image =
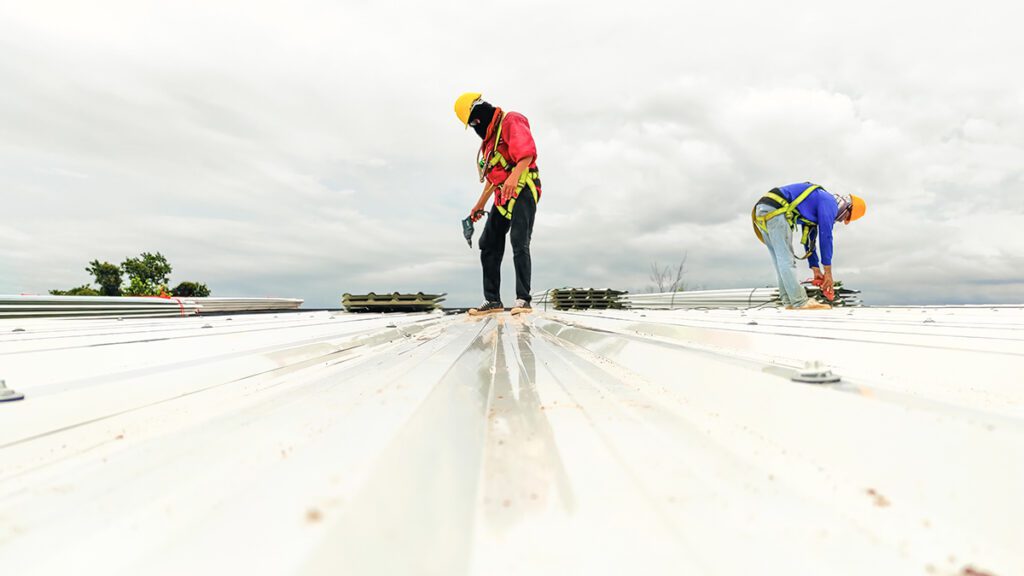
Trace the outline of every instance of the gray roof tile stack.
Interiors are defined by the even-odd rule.
[[[421,292],[413,294],[404,294],[396,292],[387,294],[378,294],[371,292],[367,294],[355,294],[345,293],[342,298],[342,305],[347,312],[427,312],[440,308],[440,303],[444,301],[446,293],[438,294],[425,294]]]
[[[579,288],[564,288],[549,291],[547,301],[542,303],[551,304],[557,310],[619,309],[624,308],[622,296],[629,293],[624,291],[609,289]]]

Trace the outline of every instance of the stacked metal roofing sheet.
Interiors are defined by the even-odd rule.
[[[545,304],[550,303],[557,310],[617,309],[623,307],[622,298],[628,292],[611,289],[577,288],[563,288],[548,291],[546,300],[540,303]]]
[[[142,317],[185,316],[200,313],[214,313],[286,310],[296,310],[303,304],[303,299],[282,298],[185,297],[146,297],[6,295],[0,297],[0,318],[29,317]]]
[[[357,295],[345,293],[342,299],[342,305],[346,311],[353,312],[426,312],[440,308],[440,304],[444,301],[446,294],[425,294],[421,292],[413,294],[402,294],[397,292],[386,294],[376,294],[371,292],[367,294]]]
[[[0,321],[0,378],[27,398],[0,404],[0,566],[5,574],[477,574],[871,574],[1024,574],[1024,497],[1024,310],[1017,308],[853,308],[809,313],[766,308],[751,310],[607,310],[490,317],[308,313],[165,319]],[[795,382],[813,361],[842,379],[833,385]]]
[[[707,308],[749,308],[776,304],[780,302],[778,288],[745,288],[738,289],[687,291],[641,294],[630,294],[625,297],[626,304],[631,308],[658,309]]]
[[[295,310],[300,308],[304,300],[293,298],[272,298],[266,297],[260,298],[224,297],[190,297],[185,300],[200,305],[200,314],[240,312],[258,312]]]
[[[179,298],[145,297],[70,296],[0,295],[0,318],[35,317],[52,317],[139,316],[151,317],[168,316],[185,316],[199,312],[199,305],[187,299]]]
[[[723,308],[742,309],[769,306],[781,306],[778,288],[765,288],[753,288],[708,290],[631,294],[624,295],[622,301],[628,308],[643,309],[663,309],[668,310],[694,308]],[[862,306],[860,291],[837,286],[833,300],[826,300],[819,287],[804,283],[808,296],[837,307]]]

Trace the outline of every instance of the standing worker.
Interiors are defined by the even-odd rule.
[[[828,309],[832,307],[809,298],[797,279],[795,258],[807,259],[814,276],[814,283],[821,286],[822,292],[827,295],[833,294],[832,260],[833,252],[833,228],[835,221],[848,224],[864,215],[866,208],[864,200],[857,196],[836,194],[809,182],[803,182],[772,189],[757,202],[752,213],[755,234],[767,246],[776,269],[781,300],[787,309],[807,310]],[[805,255],[798,258],[792,250],[792,232],[798,224],[802,230],[802,244],[805,250]],[[819,269],[819,253],[824,272]],[[815,243],[821,248],[815,252]]]
[[[477,154],[477,160],[480,182],[485,184],[482,194],[470,213],[473,223],[484,215],[484,207],[493,192],[495,199],[479,241],[483,278],[484,303],[480,307],[469,310],[469,315],[483,315],[503,312],[504,308],[500,296],[500,270],[505,248],[505,236],[510,232],[516,279],[516,301],[511,311],[513,315],[531,312],[531,264],[530,243],[537,206],[541,196],[541,183],[536,162],[537,153],[527,117],[515,112],[505,112],[483,100],[480,93],[464,93],[454,103],[455,116],[467,127],[472,127],[482,141]]]

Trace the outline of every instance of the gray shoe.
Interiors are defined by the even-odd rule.
[[[511,315],[526,314],[532,313],[533,309],[528,301],[521,299],[517,299],[514,305],[511,310]]]

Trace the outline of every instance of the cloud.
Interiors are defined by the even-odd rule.
[[[458,224],[480,191],[473,162],[477,138],[457,125],[450,104],[461,91],[479,88],[493,103],[526,113],[534,129],[544,186],[533,243],[535,288],[574,285],[643,288],[652,262],[672,263],[687,255],[690,284],[711,288],[760,285],[774,280],[766,251],[753,239],[747,214],[756,199],[770,187],[806,179],[868,198],[868,217],[837,232],[836,274],[874,303],[1020,301],[1024,276],[1024,81],[1014,71],[1024,44],[1014,26],[1023,16],[1017,5],[969,6],[944,2],[864,3],[839,7],[813,2],[751,3],[641,2],[599,8],[583,2],[520,4],[529,25],[515,25],[489,5],[451,1],[390,3],[309,1],[283,5],[257,2],[146,4],[136,2],[24,4],[11,8],[0,26],[0,72],[7,81],[0,95],[0,190],[0,292],[38,292],[87,282],[83,266],[94,257],[116,262],[143,251],[163,251],[176,267],[172,279],[206,281],[217,294],[299,296],[316,306],[335,306],[342,291],[449,291],[451,304],[476,304],[480,298],[478,251],[466,249]]]

